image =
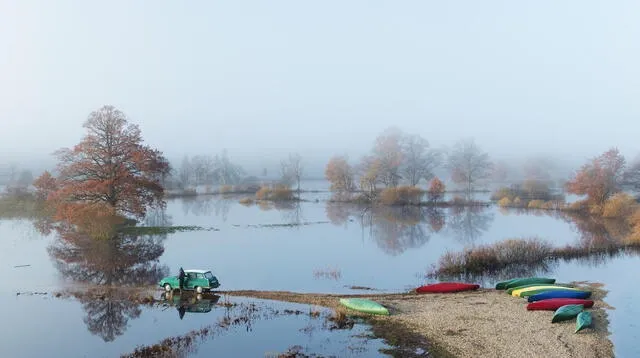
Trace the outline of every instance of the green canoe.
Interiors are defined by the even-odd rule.
[[[362,312],[373,314],[385,315],[389,315],[388,309],[378,303],[370,300],[357,298],[340,298],[340,303],[348,308]]]
[[[576,329],[574,333],[576,333],[583,329],[591,326],[592,322],[592,316],[591,312],[587,311],[581,311],[577,316],[576,325]]]
[[[526,278],[520,278],[514,279],[507,281],[501,282],[496,285],[496,289],[507,289],[515,287],[528,285],[531,284],[554,284],[556,280],[552,278],[530,277]]]
[[[577,316],[581,312],[583,311],[584,305],[580,304],[576,305],[572,304],[570,305],[566,305],[561,307],[556,310],[554,314],[552,319],[552,323],[558,322],[571,319]]]
[[[505,281],[498,282],[495,287],[496,290],[505,290],[507,285],[512,282],[517,280],[521,280],[524,278],[516,278],[512,279]]]
[[[543,288],[531,290],[524,292],[520,293],[520,297],[527,298],[530,296],[544,292],[551,291],[555,291],[562,290],[576,292],[589,292],[575,288],[563,287],[554,287],[552,288]]]

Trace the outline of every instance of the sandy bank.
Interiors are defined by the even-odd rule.
[[[551,324],[552,311],[526,311],[526,300],[508,295],[503,291],[483,290],[466,293],[418,295],[414,294],[356,295],[375,300],[388,307],[391,313],[390,317],[374,317],[371,322],[375,333],[385,339],[397,341],[399,332],[403,330],[425,338],[413,337],[400,344],[408,344],[413,353],[419,348],[431,351],[433,356],[474,357],[511,357],[518,356],[541,357],[586,357],[613,357],[613,347],[608,338],[608,322],[602,299],[606,293],[593,287],[595,307],[591,310],[594,316],[594,327],[574,335],[575,320]],[[340,295],[310,294],[270,291],[231,291],[224,294],[309,304],[337,308]],[[417,353],[412,356],[423,356]]]

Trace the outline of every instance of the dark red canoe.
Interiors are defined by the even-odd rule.
[[[480,286],[476,284],[472,284],[451,282],[444,282],[442,283],[426,285],[417,288],[416,291],[418,293],[448,293],[466,291],[475,290],[479,288]]]
[[[555,310],[565,305],[580,304],[584,305],[584,308],[589,308],[593,306],[594,302],[591,300],[580,299],[568,298],[554,298],[550,299],[542,300],[530,303],[527,306],[527,310]]]

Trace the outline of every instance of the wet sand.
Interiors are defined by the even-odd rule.
[[[594,326],[575,334],[575,319],[558,323],[550,323],[554,311],[526,311],[526,299],[509,296],[505,292],[488,289],[454,294],[387,294],[347,295],[351,297],[360,297],[372,299],[388,307],[392,316],[373,316],[370,320],[375,334],[390,341],[405,338],[405,353],[389,352],[399,356],[428,356],[419,350],[426,350],[436,357],[505,357],[524,356],[539,357],[578,357],[582,358],[613,357],[613,346],[608,337],[608,322],[602,299],[607,293],[592,285],[594,306],[591,310],[594,318]],[[341,309],[337,299],[346,295],[306,294],[272,291],[231,291],[219,293],[224,294],[309,304]],[[358,314],[352,310],[348,314]]]

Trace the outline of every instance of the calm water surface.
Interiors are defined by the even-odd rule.
[[[225,290],[246,289],[344,293],[360,292],[349,286],[364,286],[388,292],[406,291],[427,282],[424,276],[445,252],[519,237],[539,237],[560,246],[577,244],[592,236],[584,226],[547,215],[524,215],[494,207],[434,210],[418,209],[368,209],[325,202],[326,193],[309,193],[303,198],[311,200],[297,205],[243,206],[238,203],[239,198],[204,197],[169,200],[166,212],[151,214],[147,224],[198,225],[220,230],[176,233],[168,236],[123,238],[122,242],[110,245],[79,241],[70,246],[54,236],[42,237],[28,221],[0,220],[1,261],[6,268],[0,272],[0,279],[8,283],[0,289],[0,299],[15,327],[4,327],[4,336],[16,337],[0,349],[9,356],[25,348],[25,356],[36,356],[55,347],[56,352],[68,356],[93,356],[95,350],[108,357],[130,351],[140,344],[153,344],[168,336],[179,335],[213,322],[224,314],[220,306],[207,313],[186,313],[181,320],[175,308],[90,307],[85,303],[48,297],[15,295],[20,291],[50,291],[67,286],[114,283],[153,283],[163,275],[176,273],[179,267],[213,269]],[[256,321],[252,332],[237,327],[200,343],[190,355],[210,355],[218,347],[242,346],[250,356],[273,350],[282,352],[292,345],[300,345],[312,353],[344,355],[346,347],[363,345],[369,349],[352,348],[365,356],[375,355],[382,342],[363,343],[350,336],[366,331],[366,326],[357,326],[351,331],[328,332],[303,314]],[[639,267],[640,259],[633,254],[597,260],[560,261],[543,273],[563,281],[585,280],[602,282],[609,292],[606,301],[616,309],[608,311],[616,354],[620,356],[640,356],[635,320],[640,318],[640,311],[631,303],[640,298],[639,285],[627,285],[628,275]],[[113,322],[118,322],[117,334],[105,334]],[[28,345],[35,333],[43,344],[38,346]],[[487,287],[493,285],[496,280],[487,279],[480,282]],[[285,338],[268,333],[283,329]],[[251,341],[256,344],[237,344]]]

